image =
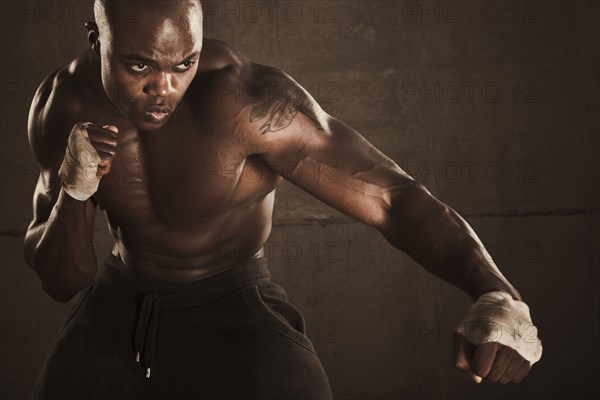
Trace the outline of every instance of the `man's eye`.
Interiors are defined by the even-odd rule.
[[[173,68],[177,71],[182,72],[189,70],[194,63],[194,61],[186,61],[175,67]]]
[[[130,67],[133,71],[138,72],[142,72],[146,70],[148,68],[146,64],[141,63],[137,63],[139,64],[131,65]]]

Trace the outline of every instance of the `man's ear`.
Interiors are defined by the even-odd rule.
[[[99,32],[98,27],[96,23],[92,21],[86,21],[85,24],[86,29],[87,27],[88,33],[88,40],[91,45],[92,50],[98,55],[100,55],[100,49]]]

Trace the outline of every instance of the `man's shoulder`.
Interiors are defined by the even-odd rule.
[[[292,83],[297,84],[287,73],[273,66],[261,64],[245,56],[240,50],[228,43],[217,39],[207,39],[205,38],[198,72],[200,75],[214,73],[223,81],[227,81],[238,85],[251,86],[264,85],[271,86],[275,84],[288,84]]]
[[[50,73],[42,80],[32,100],[28,121],[28,134],[30,142],[38,156],[45,152],[52,151],[51,147],[63,146],[72,126],[78,119],[85,104],[85,100],[92,90],[87,80],[91,74],[89,55],[85,51],[69,62],[61,66]]]
[[[218,39],[204,38],[198,71],[200,73],[227,71],[236,68],[242,67],[249,64],[249,59],[240,51],[229,43]]]
[[[32,108],[45,108],[47,113],[49,108],[54,112],[73,112],[75,107],[80,107],[85,97],[90,95],[93,85],[91,79],[94,75],[92,63],[88,51],[82,53],[69,62],[61,66],[50,73],[44,78],[38,88],[32,101]]]
[[[204,101],[201,102],[204,112],[210,112],[215,121],[226,124],[235,124],[242,131],[254,132],[247,126],[256,122],[263,133],[268,130],[281,130],[291,123],[292,117],[298,110],[313,120],[319,130],[327,124],[327,117],[325,112],[305,88],[284,71],[274,66],[262,64],[251,60],[234,47],[223,41],[211,39],[205,43],[204,65],[199,70],[200,76],[208,77],[208,79],[201,78],[197,93],[201,93]]]
[[[223,41],[214,39],[205,39],[198,71],[198,75],[201,88],[204,94],[219,100],[219,104],[231,110],[232,102],[238,107],[255,106],[257,102],[263,104],[266,100],[270,103],[277,99],[302,98],[303,102],[311,97],[306,90],[288,74],[275,66],[265,65],[251,60],[235,47]]]
[[[200,112],[211,114],[211,118],[222,123],[226,121],[232,121],[232,115],[236,114],[243,96],[243,82],[247,81],[251,66],[251,61],[240,51],[229,43],[220,40],[204,38],[203,46],[200,57],[198,69],[196,76],[188,92],[197,101]]]

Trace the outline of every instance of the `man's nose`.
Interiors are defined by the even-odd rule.
[[[163,97],[168,95],[174,91],[176,83],[174,78],[172,74],[165,72],[157,72],[153,77],[151,81],[150,80],[144,89],[145,93],[152,96],[161,96]]]

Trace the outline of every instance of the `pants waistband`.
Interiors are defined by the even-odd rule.
[[[244,287],[258,283],[270,281],[271,274],[268,268],[268,263],[266,257],[253,258],[216,274],[197,281],[186,283],[174,283],[150,280],[141,276],[122,262],[120,258],[110,253],[105,259],[96,279],[123,280],[137,292],[144,293],[151,292],[161,298],[162,308],[179,308],[207,304]]]

